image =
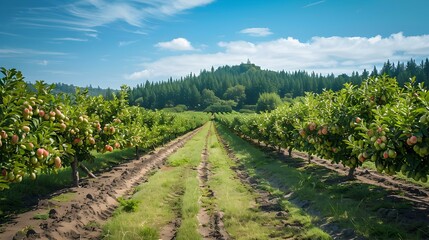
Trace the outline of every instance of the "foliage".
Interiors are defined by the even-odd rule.
[[[350,167],[350,174],[365,161],[374,161],[378,172],[385,172],[390,175],[400,171],[405,175],[417,181],[427,182],[429,166],[429,94],[422,84],[417,84],[413,78],[402,89],[396,80],[384,75],[370,77],[359,85],[345,84],[341,90],[336,92],[328,90],[319,94],[307,93],[305,97],[296,99],[290,104],[286,104],[271,112],[257,115],[217,114],[216,118],[230,128],[245,136],[265,142],[272,146],[294,149],[308,152]]]
[[[27,175],[34,180],[39,173],[54,173],[64,166],[72,166],[73,170],[74,184],[78,184],[77,166],[83,161],[94,159],[90,151],[104,152],[127,147],[138,147],[150,149],[201,125],[208,120],[208,115],[201,113],[189,113],[177,114],[146,110],[142,108],[128,105],[128,98],[129,88],[123,85],[120,91],[112,96],[112,100],[105,100],[102,96],[94,97],[89,96],[87,91],[77,89],[74,95],[52,94],[53,85],[48,85],[40,81],[34,85],[35,91],[27,91],[27,85],[21,72],[14,69],[8,70],[2,67],[1,71],[4,77],[0,79],[0,190],[8,187],[10,182],[20,182]]]
[[[287,101],[292,97],[304,96],[306,92],[322,93],[324,89],[336,91],[340,90],[345,83],[350,83],[356,85],[360,84],[370,76],[386,74],[397,79],[399,85],[403,87],[410,77],[416,76],[417,82],[424,82],[429,85],[429,59],[418,63],[412,59],[405,63],[392,63],[387,61],[379,72],[375,67],[371,73],[366,70],[360,73],[353,71],[350,75],[342,74],[336,76],[332,74],[324,75],[302,71],[295,71],[291,72],[263,70],[259,67],[249,62],[234,66],[224,66],[214,69],[201,71],[198,76],[191,74],[182,78],[174,80],[171,78],[163,82],[148,82],[139,85],[131,90],[129,100],[131,105],[137,105],[153,109],[159,109],[183,103],[191,109],[202,110],[220,100],[233,100],[238,104],[236,109],[240,109],[242,105],[255,105],[260,94],[266,92],[276,92]],[[238,86],[243,86],[244,94],[240,92],[242,88]],[[239,90],[237,94],[235,90]]]
[[[137,211],[139,205],[139,201],[135,199],[123,199],[121,196],[118,200],[121,206],[123,211],[128,212],[133,212]]]
[[[277,108],[282,102],[280,96],[276,93],[262,93],[258,99],[256,106],[257,113],[258,112],[262,112],[267,111],[269,112]]]

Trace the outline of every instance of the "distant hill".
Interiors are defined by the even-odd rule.
[[[428,59],[418,64],[412,59],[405,63],[391,63],[387,61],[379,72],[375,66],[371,72],[365,70],[361,73],[354,72],[350,75],[343,74],[336,76],[332,74],[324,75],[302,71],[291,72],[263,70],[258,66],[249,62],[234,66],[225,66],[214,69],[202,71],[197,77],[194,73],[174,81],[171,77],[168,81],[155,83],[147,82],[130,90],[130,104],[142,106],[146,108],[158,109],[180,105],[184,105],[189,109],[202,110],[213,104],[230,105],[236,109],[255,104],[260,94],[266,92],[274,92],[282,97],[293,97],[302,96],[306,92],[314,92],[319,93],[326,89],[338,90],[346,83],[358,84],[370,76],[386,74],[396,78],[401,86],[412,76],[416,76],[418,82],[425,82],[426,87],[429,83],[429,63]]]

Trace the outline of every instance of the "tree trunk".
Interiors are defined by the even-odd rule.
[[[135,146],[135,149],[136,159],[139,159],[139,153],[138,146]]]
[[[292,147],[290,147],[288,148],[288,152],[290,159],[292,156],[292,149],[293,151]]]
[[[312,163],[311,162],[311,154],[308,154],[308,164]]]
[[[79,168],[85,172],[89,176],[92,178],[97,178],[86,166],[81,163],[79,166]]]
[[[72,169],[72,178],[73,182],[72,183],[74,187],[79,187],[79,176],[78,165],[78,161],[77,156],[74,156],[74,160],[71,165]]]
[[[355,170],[355,167],[351,167],[349,170],[347,178],[351,180],[355,178],[354,174]]]

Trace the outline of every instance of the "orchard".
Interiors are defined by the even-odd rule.
[[[417,181],[427,182],[429,167],[429,94],[422,84],[418,84],[412,79],[403,87],[398,86],[396,79],[385,76],[371,77],[358,86],[347,84],[338,92],[326,91],[320,94],[308,93],[304,97],[298,98],[291,104],[284,105],[269,113],[255,114],[216,114],[216,119],[241,135],[280,148],[288,148],[290,154],[293,149],[306,152],[310,155],[315,155],[349,167],[349,176],[353,177],[354,170],[366,161],[374,161],[377,171],[392,175],[399,172]]]
[[[102,96],[96,97],[88,96],[87,91],[79,90],[72,96],[52,93],[54,85],[48,85],[40,81],[35,84],[35,91],[29,90],[22,73],[14,69],[8,70],[2,67],[1,72],[4,76],[0,80],[0,189],[8,188],[10,183],[21,182],[23,178],[28,177],[35,180],[40,173],[48,174],[57,172],[60,168],[72,166],[73,172],[73,183],[77,186],[79,182],[78,168],[84,168],[84,162],[93,158],[93,151],[108,152],[126,147],[151,149],[203,124],[209,117],[205,114],[172,114],[155,111],[149,111],[142,108],[128,105],[128,88],[124,85],[119,94],[112,100],[105,100]]]

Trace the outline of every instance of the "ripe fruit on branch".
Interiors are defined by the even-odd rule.
[[[109,145],[105,145],[105,150],[111,152],[113,151],[113,147]]]
[[[418,140],[416,136],[410,136],[412,137],[408,138],[407,143],[408,145],[412,145],[416,144]]]
[[[18,135],[14,134],[11,139],[12,143],[13,144],[17,144],[19,142],[19,138]]]
[[[60,158],[60,156],[59,158],[58,156],[54,158],[54,165],[56,169],[61,168],[62,164],[62,162]]]
[[[27,133],[30,132],[30,127],[28,126],[24,126],[23,125],[22,130]]]
[[[362,119],[360,117],[356,117],[355,121],[356,123],[360,123]]]

